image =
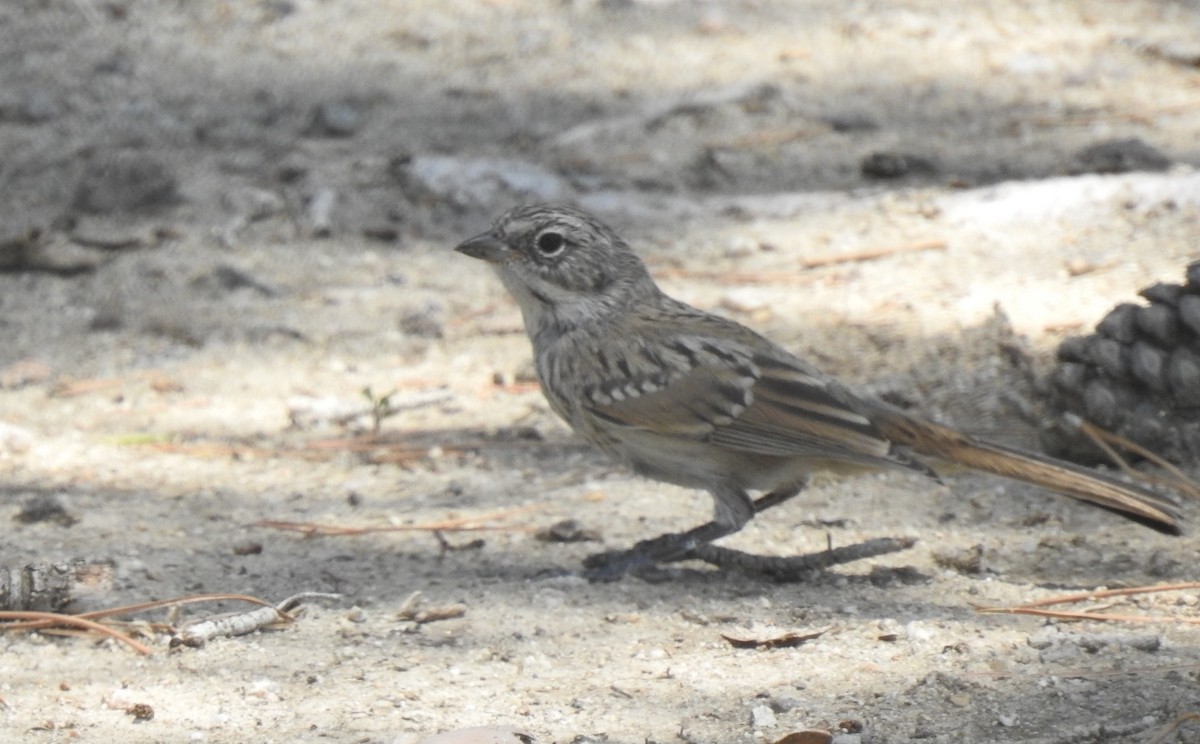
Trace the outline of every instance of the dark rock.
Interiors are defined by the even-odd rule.
[[[877,179],[896,179],[911,175],[930,175],[937,172],[935,164],[927,158],[910,154],[890,152],[875,152],[864,158],[860,165],[860,171],[863,177]]]
[[[100,156],[88,164],[76,188],[73,205],[81,211],[97,214],[128,212],[153,209],[178,202],[177,179],[171,167],[154,156],[134,151],[122,151]]]
[[[1085,148],[1075,156],[1076,172],[1112,174],[1139,171],[1164,171],[1170,167],[1172,161],[1156,149],[1137,138],[1105,141]]]

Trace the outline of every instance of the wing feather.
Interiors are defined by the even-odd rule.
[[[683,436],[733,450],[778,457],[813,457],[876,466],[916,466],[893,451],[892,443],[860,408],[856,399],[827,378],[801,367],[782,354],[773,356],[707,340],[678,341],[690,366],[667,378],[650,375],[608,381],[587,391],[590,412],[611,426],[636,429],[672,437]]]

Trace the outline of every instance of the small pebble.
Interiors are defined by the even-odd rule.
[[[769,705],[760,704],[753,707],[751,711],[751,722],[754,727],[759,728],[763,728],[775,726],[777,722],[776,715]]]
[[[599,541],[601,537],[598,531],[583,527],[576,519],[566,519],[540,530],[535,533],[536,539],[546,542],[557,543],[590,542]]]
[[[732,258],[741,258],[753,255],[762,251],[762,245],[758,240],[746,235],[737,235],[730,239],[725,249],[725,256]]]
[[[1062,643],[1052,645],[1044,649],[1039,652],[1039,661],[1044,664],[1048,664],[1069,663],[1075,661],[1080,655],[1078,647],[1074,644]]]
[[[362,112],[356,107],[348,103],[326,102],[318,105],[313,111],[307,133],[320,136],[344,138],[353,137],[362,126],[364,119]]]
[[[260,281],[250,274],[243,270],[233,266],[224,264],[215,267],[210,275],[214,284],[222,290],[229,292],[241,289],[250,289],[265,297],[274,297],[280,295],[280,290],[264,282]]]
[[[726,292],[721,298],[720,303],[722,307],[736,312],[751,313],[768,308],[771,304],[771,298],[761,289],[754,287],[740,287]]]
[[[801,698],[790,696],[783,696],[779,697],[772,697],[768,703],[773,711],[777,713],[785,713],[803,707],[804,702]]]
[[[521,730],[505,726],[479,726],[443,732],[423,738],[416,744],[531,744],[535,741],[532,735]]]
[[[434,303],[430,303],[421,307],[404,309],[399,313],[398,326],[406,335],[419,338],[434,339],[444,338],[445,331],[442,307]]]
[[[1047,626],[1028,636],[1026,642],[1029,647],[1040,650],[1048,648],[1060,639],[1060,634],[1056,626]]]
[[[896,179],[911,175],[931,175],[937,172],[937,167],[930,159],[911,154],[891,152],[875,152],[865,157],[860,164],[860,172],[863,177],[882,180],[889,179]]]
[[[34,435],[27,429],[0,421],[0,455],[22,454],[30,450],[34,442]]]
[[[232,549],[233,554],[240,556],[258,555],[263,553],[263,547],[262,543],[255,541],[246,541],[234,545]]]

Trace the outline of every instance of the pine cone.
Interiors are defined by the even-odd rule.
[[[1139,292],[1148,304],[1121,303],[1097,325],[1095,334],[1066,339],[1057,350],[1057,365],[1049,378],[1050,405],[1062,412],[1071,412],[1107,430],[1131,440],[1165,458],[1178,463],[1200,463],[1200,260],[1188,265],[1185,285],[1158,283]],[[1097,448],[1081,434],[1057,429],[1043,434],[1043,445],[1057,456],[1089,463],[1105,459]]]

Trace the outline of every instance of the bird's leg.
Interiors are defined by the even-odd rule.
[[[591,581],[614,581],[627,573],[634,572],[659,564],[692,557],[693,552],[714,541],[738,531],[755,515],[789,500],[802,490],[804,483],[800,482],[774,490],[752,501],[744,491],[732,487],[714,490],[715,517],[712,521],[681,533],[669,533],[639,542],[628,550],[608,551],[589,556],[584,560],[585,576]]]
[[[878,538],[860,543],[825,550],[820,552],[793,556],[765,556],[709,544],[699,544],[676,559],[698,559],[723,569],[733,569],[748,573],[765,575],[779,581],[799,581],[816,571],[854,561],[900,551],[911,547],[915,540],[902,538]],[[753,502],[755,515],[782,503],[797,495],[805,487],[803,482],[788,487],[777,489],[760,497]]]
[[[711,544],[697,546],[686,557],[701,560],[722,569],[740,571],[747,574],[762,575],[781,582],[798,582],[811,577],[813,573],[837,565],[896,552],[910,548],[916,541],[910,538],[876,538],[859,543],[833,548],[818,552],[791,556],[775,556],[759,555]]]
[[[607,551],[591,555],[584,559],[585,577],[592,581],[614,581],[629,573],[684,557],[699,545],[704,545],[736,531],[732,526],[713,521],[680,533],[669,533],[638,542],[631,549]]]
[[[613,581],[628,573],[643,574],[646,579],[657,564],[688,559],[698,559],[723,569],[763,575],[781,581],[797,581],[825,568],[907,549],[916,541],[902,538],[881,538],[813,553],[794,556],[768,556],[752,554],[711,544],[715,540],[735,532],[742,526],[719,518],[682,533],[670,533],[640,542],[630,549],[596,554],[585,559],[585,576],[594,581]],[[753,501],[745,500],[755,515],[786,502],[802,490],[805,483],[796,483],[770,492]],[[718,500],[718,515],[728,515],[730,510],[721,508],[735,502],[727,496]]]
[[[805,481],[800,481],[784,487],[778,488],[763,495],[753,501],[754,514],[756,515],[768,509],[781,504],[789,500],[799,494],[804,488],[807,485]]]

